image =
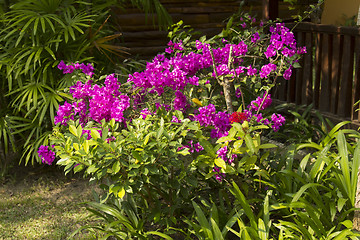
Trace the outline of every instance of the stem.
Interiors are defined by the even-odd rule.
[[[215,77],[220,86],[223,86],[223,82],[221,82],[221,81],[218,77],[217,71],[216,67],[213,53],[211,48],[209,44],[209,48],[208,46],[209,49],[212,61],[213,69],[214,69]]]
[[[280,74],[281,69],[282,69],[284,63],[282,58],[280,67],[278,71],[278,72],[275,77],[272,85],[274,86],[278,77]],[[267,90],[262,102],[261,101],[261,105],[259,107],[259,109],[258,109],[256,114],[259,114],[259,112],[265,101],[265,100],[267,97],[271,88]]]
[[[227,106],[227,110],[228,114],[232,114],[234,112],[233,109],[231,95],[231,84],[228,78],[226,77],[225,76],[223,84],[223,88],[225,100]],[[230,69],[231,62],[232,58],[232,51],[233,47],[231,44],[229,54],[228,66],[228,69]],[[235,68],[234,71],[235,73]]]
[[[245,105],[244,96],[242,90],[241,85],[239,85],[240,95],[241,93],[242,105],[242,110],[245,110]],[[235,69],[235,67],[232,61],[232,66],[234,70],[235,75],[235,79],[236,77],[238,80],[239,76],[237,76]]]

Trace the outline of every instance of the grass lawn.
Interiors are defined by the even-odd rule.
[[[76,176],[71,176],[65,177],[63,171],[52,167],[43,166],[34,168],[30,167],[13,170],[8,178],[0,184],[0,239],[67,239],[73,231],[89,222],[95,220],[86,220],[85,218],[89,213],[81,202],[93,200],[92,193],[92,186],[89,186],[88,181]],[[95,239],[90,233],[82,233],[75,236],[74,239]]]

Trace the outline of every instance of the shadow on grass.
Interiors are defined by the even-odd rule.
[[[0,187],[0,239],[67,239],[73,231],[82,226],[95,221],[86,217],[89,215],[84,205],[80,202],[92,201],[91,188],[87,180],[77,176],[73,176],[65,177],[62,171],[54,167],[42,167],[38,168],[31,168],[19,169],[4,183]],[[87,233],[82,233],[74,239],[96,239]]]

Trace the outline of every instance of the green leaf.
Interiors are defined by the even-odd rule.
[[[300,188],[300,189],[294,196],[291,202],[297,202],[299,199],[308,188],[315,187],[322,187],[326,188],[327,187],[320,185],[322,184],[314,183],[309,183],[304,185]],[[318,197],[321,198],[321,196]]]
[[[346,191],[346,192],[350,199],[354,198],[353,201],[355,201],[355,196],[353,196],[351,183],[351,178],[350,174],[349,163],[347,145],[345,138],[345,137],[342,131],[339,131],[336,137],[338,145],[338,149],[340,158],[340,164],[341,170],[343,175],[341,177],[343,181],[344,186],[343,186]]]
[[[124,187],[121,187],[117,195],[118,195],[118,196],[121,200],[125,195],[125,191]]]
[[[121,223],[122,224],[131,231],[135,230],[131,223],[126,216],[123,215],[119,210],[114,207],[107,205],[95,202],[89,202],[88,205],[103,212],[108,214],[113,217],[117,218]]]
[[[214,158],[216,157],[216,153],[211,143],[204,139],[199,139],[200,144],[210,156]]]
[[[90,153],[89,152],[89,140],[85,140],[84,144],[83,142],[83,147],[86,154]]]
[[[56,57],[54,53],[49,47],[45,46],[45,50],[49,53],[54,60],[56,60]]]
[[[161,136],[162,137],[164,130],[164,120],[162,117],[160,121],[160,126],[157,132],[156,139],[159,140],[160,140]]]
[[[214,235],[214,239],[219,240],[223,240],[224,238],[217,224],[213,218],[210,218],[211,225]]]
[[[71,133],[75,136],[78,137],[77,132],[77,130],[75,126],[73,125],[69,125],[69,129],[70,133]]]
[[[332,139],[335,137],[335,133],[342,127],[347,124],[352,123],[349,121],[344,121],[339,123],[334,127],[333,128],[328,134],[322,142],[322,143],[324,146],[328,144],[331,140]]]
[[[99,131],[95,129],[91,129],[90,132],[91,137],[96,140],[101,137]]]
[[[106,141],[106,140],[108,137],[109,130],[107,126],[105,126],[104,128],[103,126],[102,133],[102,137],[101,135],[102,141]]]
[[[199,221],[200,225],[204,232],[206,236],[206,239],[213,239],[213,236],[210,227],[210,225],[205,216],[203,212],[199,206],[193,201],[192,202],[193,206],[196,212],[198,223]]]
[[[276,148],[278,147],[274,144],[273,144],[267,143],[269,144],[261,144],[259,147],[259,149],[267,149],[272,148]]]
[[[267,234],[266,228],[264,222],[260,217],[258,220],[258,234],[261,240],[268,240],[267,236],[266,232]]]
[[[242,145],[244,140],[242,139],[235,141],[233,145],[235,150],[239,150]]]
[[[89,167],[88,166],[87,173],[89,173],[90,174],[96,172],[99,168],[96,167],[92,165]]]
[[[245,197],[238,187],[234,181],[232,184],[233,185],[233,189],[230,190],[234,196],[235,196],[237,201],[239,201],[240,205],[242,206],[247,217],[249,218],[251,226],[254,230],[256,230],[258,229],[254,214],[252,211],[250,206]]]
[[[255,146],[253,140],[249,134],[246,134],[245,137],[245,141],[246,145],[248,148],[251,154],[254,154],[255,152]]]
[[[226,164],[224,160],[220,158],[216,158],[214,162],[217,166],[222,168],[225,169],[226,169]]]
[[[163,238],[167,240],[172,240],[174,239],[169,236],[163,233],[162,233],[155,231],[148,231],[147,234],[155,235]]]
[[[77,128],[77,135],[75,136],[78,136],[80,138],[81,137],[83,132],[83,129],[80,123],[79,126]]]
[[[120,163],[121,162],[117,161],[113,164],[112,169],[115,174],[119,172],[120,170]]]
[[[80,148],[78,143],[73,143],[73,146],[76,151],[79,151]]]
[[[352,189],[350,190],[351,192],[351,194],[354,199],[351,199],[355,201],[357,182],[358,184],[358,171],[360,167],[360,141],[358,141],[355,148],[353,156],[353,161],[351,171],[352,171],[351,178],[351,183]],[[355,202],[352,202],[353,206],[355,205]]]

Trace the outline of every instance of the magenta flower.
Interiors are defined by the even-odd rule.
[[[284,71],[283,75],[284,79],[289,80],[290,80],[292,73],[292,67],[290,64],[290,67]]]
[[[38,155],[42,161],[42,163],[50,165],[52,164],[55,158],[55,154],[51,149],[50,151],[49,146],[47,146],[41,145],[38,150]]]
[[[275,113],[271,116],[272,126],[272,127],[274,131],[278,131],[283,124],[284,124],[285,120],[285,118],[280,114],[275,114]]]
[[[263,97],[257,97],[257,99],[251,102],[251,103],[248,108],[252,111],[258,111],[259,109],[260,108],[260,110],[263,110],[270,106],[272,102],[271,95],[272,94],[267,94],[267,97],[265,92],[263,96]],[[265,97],[266,96],[266,99]],[[261,106],[261,109],[260,107]]]
[[[270,63],[266,65],[263,65],[260,71],[260,77],[263,78],[268,78],[271,72],[275,71],[277,67],[276,66],[275,64]]]

